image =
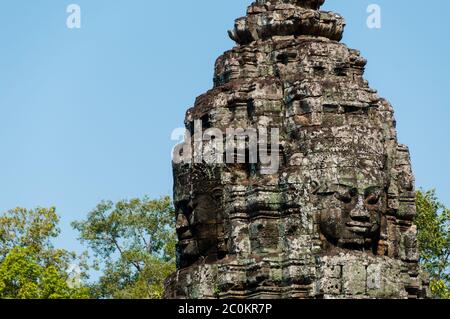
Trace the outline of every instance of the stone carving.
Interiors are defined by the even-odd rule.
[[[174,163],[174,197],[178,233],[177,258],[178,271],[167,279],[165,297],[170,298],[418,298],[427,296],[427,282],[420,274],[415,226],[412,221],[415,214],[415,190],[408,149],[397,141],[393,108],[370,87],[363,77],[366,61],[359,52],[339,43],[345,24],[343,18],[334,13],[318,11],[324,0],[258,0],[249,6],[246,17],[238,19],[229,36],[239,44],[218,58],[215,67],[214,88],[197,98],[194,107],[188,110],[185,123],[187,130],[195,135],[195,123],[201,122],[202,128],[223,132],[230,128],[279,129],[279,142],[270,154],[280,162],[276,171],[267,171],[266,163],[249,161],[250,140],[245,141],[246,161],[208,163],[204,161]],[[187,144],[194,154],[210,148],[212,141],[211,137],[198,141],[188,140]],[[263,150],[269,147],[269,140],[259,145]]]

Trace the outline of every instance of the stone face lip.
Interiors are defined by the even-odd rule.
[[[388,101],[380,97],[364,78],[366,61],[359,52],[339,42],[344,26],[343,18],[335,14],[316,11],[324,1],[258,1],[251,5],[245,18],[238,19],[236,29],[230,34],[239,44],[219,57],[215,64],[214,87],[197,98],[194,106],[187,111],[185,120],[186,130],[194,137],[185,141],[181,153],[201,154],[205,156],[202,161],[173,162],[177,242],[177,271],[166,280],[165,298],[420,298],[429,295],[428,282],[420,273],[416,226],[413,222],[416,213],[414,180],[408,148],[398,142],[393,108]],[[209,162],[214,149],[222,159],[228,144],[228,129],[279,131],[278,138],[258,142],[258,160],[251,163],[249,155],[254,145],[250,136],[243,136],[245,154],[232,151],[231,161]],[[279,169],[270,170],[262,155],[269,150]],[[213,133],[214,137],[196,139],[197,125]],[[240,157],[246,157],[244,162],[235,161]]]
[[[324,37],[332,40],[341,41],[345,25],[344,19],[340,16],[336,14],[328,12],[321,12],[317,10],[324,1],[292,1],[255,1],[248,9],[247,16],[236,20],[234,29],[229,31],[230,38],[239,44],[248,44],[254,41],[261,40],[265,40],[275,36],[299,36],[303,35],[319,37]]]

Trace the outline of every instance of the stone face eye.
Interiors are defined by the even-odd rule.
[[[369,205],[376,205],[379,201],[380,197],[379,194],[369,194],[366,198],[366,203]]]
[[[219,188],[217,188],[212,191],[212,196],[214,200],[219,201],[221,200],[222,196],[222,190]]]
[[[353,197],[351,192],[349,191],[350,192],[341,193],[337,193],[336,196],[339,200],[346,204],[350,204],[352,201]]]
[[[381,195],[381,191],[379,188],[375,187],[371,187],[365,190],[365,203],[368,205],[375,205],[379,203]]]
[[[345,204],[351,203],[352,199],[349,195],[350,194],[345,194],[347,195],[340,195],[340,200],[345,203],[347,203]]]

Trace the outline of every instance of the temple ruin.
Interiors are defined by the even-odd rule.
[[[279,130],[277,148],[273,149],[273,138],[258,139],[259,149],[267,151],[279,161],[275,170],[267,170],[269,163],[262,163],[258,154],[255,161],[249,161],[252,140],[244,137],[245,161],[236,153],[233,161],[187,161],[174,163],[174,197],[179,241],[177,247],[177,271],[166,282],[165,298],[419,298],[427,296],[427,283],[420,274],[416,235],[417,231],[413,221],[416,212],[414,181],[408,148],[398,143],[393,108],[371,88],[363,77],[366,61],[359,52],[340,43],[345,25],[344,19],[336,13],[318,11],[324,0],[258,0],[249,6],[246,16],[236,20],[234,29],[228,34],[238,45],[218,58],[215,67],[214,88],[197,98],[194,107],[188,110],[185,122],[187,131],[195,135],[195,122],[201,123],[203,130],[214,128],[225,133],[230,128]],[[214,149],[215,138],[198,141],[187,139],[188,147],[193,153]],[[228,144],[219,149],[224,153],[233,145]]]

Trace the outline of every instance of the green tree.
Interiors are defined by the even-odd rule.
[[[78,285],[72,285],[69,271],[72,265],[79,261],[75,254],[62,249],[55,249],[51,243],[52,239],[58,236],[60,231],[57,227],[59,219],[54,208],[47,209],[43,208],[32,210],[17,208],[0,215],[0,298],[29,299],[89,298],[88,288]],[[80,276],[85,276],[86,272],[82,272]]]
[[[430,284],[431,291],[438,297],[443,298],[450,298],[450,211],[437,199],[435,190],[424,192],[419,190],[416,197],[417,215],[415,222],[418,227],[418,237],[421,262],[422,266],[430,276],[431,281]]]
[[[95,298],[152,299],[161,298],[163,293],[163,283],[169,274],[175,270],[175,246],[174,215],[171,201],[168,197],[157,200],[151,200],[146,197],[141,199],[124,200],[114,204],[110,201],[102,202],[89,214],[86,220],[72,223],[73,227],[80,232],[80,239],[90,247],[95,255],[97,268],[102,274],[97,283],[93,284],[92,291]]]

